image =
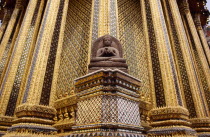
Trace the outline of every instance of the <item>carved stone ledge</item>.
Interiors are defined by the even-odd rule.
[[[93,76],[92,73],[90,73],[84,77],[81,77],[75,80],[75,92],[78,93],[81,91],[83,91],[92,87],[95,87],[99,85],[104,85],[102,86],[111,85],[118,85],[127,89],[129,89],[133,91],[133,92],[137,92],[140,90],[139,85],[141,85],[141,82],[133,77],[117,69],[113,70],[110,69],[106,70],[102,69],[98,71],[93,72],[95,73],[94,74]],[[109,90],[108,88],[107,90]]]
[[[21,117],[31,117],[29,116],[35,117],[47,119],[53,119],[53,117],[54,117],[56,113],[56,109],[53,108],[48,106],[36,105],[25,104],[21,105],[16,108],[16,113],[15,111],[16,116],[20,118]]]
[[[71,128],[74,124],[75,126],[75,115],[77,108],[78,97],[75,95],[71,95],[64,98],[60,99],[58,99],[54,104],[55,109],[56,107],[57,113],[54,118],[55,124],[52,126],[54,127],[61,131],[67,130],[71,130]]]
[[[153,109],[151,110],[149,115],[150,115],[151,122],[152,121],[157,121],[164,120],[173,119],[177,119],[188,120],[189,118],[188,119],[189,114],[188,110],[182,107],[162,107],[164,108],[159,108]]]
[[[53,126],[59,130],[65,130],[66,129],[71,130],[72,126],[76,125],[75,124],[75,119],[71,119],[67,120],[62,120],[53,125]]]
[[[57,109],[67,107],[73,105],[75,105],[77,102],[77,96],[75,95],[70,95],[72,96],[68,96],[64,98],[60,99],[59,98],[56,102],[55,100],[54,106],[56,110]]]
[[[24,117],[20,118],[19,118],[13,121],[13,123],[30,123],[31,122],[39,124],[43,124],[50,125],[54,124],[54,121],[46,119],[37,118],[33,118]]]
[[[16,119],[14,117],[6,116],[0,116],[0,124],[3,125],[11,125],[11,123],[14,122],[12,121]]]
[[[106,122],[108,123],[102,123],[92,124],[82,125],[74,126],[73,129],[75,130],[80,129],[78,130],[93,129],[124,129],[128,130],[137,131],[139,132],[143,131],[143,130],[142,126],[139,126],[127,124],[114,122],[112,123]]]
[[[139,137],[146,137],[140,132],[141,133],[135,132],[130,132],[125,130],[119,131],[113,130],[111,131],[107,130],[106,132],[106,128],[104,131],[97,131],[97,129],[93,129],[93,131],[88,130],[88,133],[85,129],[84,132],[82,129],[81,132],[72,134],[73,133],[68,133],[71,134],[67,137],[78,137],[76,136],[83,137],[94,137],[92,136],[97,137],[134,137],[132,136]]]

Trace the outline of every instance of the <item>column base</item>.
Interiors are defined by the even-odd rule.
[[[15,118],[14,117],[6,116],[0,116],[0,137],[4,135],[5,134],[6,134],[8,128],[11,127]]]
[[[25,104],[18,107],[17,106],[16,112],[16,116],[18,117],[15,121],[14,119],[14,123],[9,129],[8,127],[7,134],[6,133],[5,137],[11,137],[15,136],[24,137],[32,137],[39,136],[48,137],[53,137],[56,135],[57,131],[57,129],[51,126],[55,123],[52,120],[56,113],[56,110],[53,108],[45,106],[37,105],[33,105]]]
[[[210,119],[208,118],[194,118],[196,119],[192,119],[190,120],[192,124],[193,129],[197,131],[198,135],[198,137],[210,137]]]
[[[169,127],[165,127],[153,128],[152,130],[148,131],[148,136],[152,137],[153,136],[161,136],[159,137],[164,136],[164,137],[171,136],[169,137],[174,136],[172,137],[176,136],[191,137],[195,137],[196,135],[196,131],[189,127],[183,126],[167,126]]]
[[[154,137],[157,136],[165,136],[163,137],[171,136],[175,136],[192,137],[197,136],[196,133],[196,131],[190,127],[191,125],[191,124],[188,120],[189,113],[188,110],[182,107],[176,106],[178,107],[166,107],[154,109],[150,111],[151,123],[150,125],[153,127],[152,129],[148,131],[148,136]]]

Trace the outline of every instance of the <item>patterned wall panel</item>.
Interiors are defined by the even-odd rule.
[[[139,111],[139,106],[138,102],[127,99],[122,97],[110,95],[100,95],[102,96],[97,96],[86,99],[78,102],[78,106],[77,119],[76,124],[79,125],[94,124],[102,122],[103,123],[122,123],[126,124],[139,126],[140,122]]]
[[[121,123],[125,123],[127,124],[139,126],[140,123],[139,104],[135,101],[130,100],[125,98],[119,97],[117,98],[118,112],[118,122]]]
[[[149,76],[148,71],[149,71],[148,66],[147,50],[146,47],[143,26],[141,13],[140,2],[139,0],[118,0],[118,10],[119,30],[119,38],[123,47],[124,55],[124,57],[127,61],[127,63],[129,67],[129,74],[130,74],[142,80],[142,94],[144,94],[145,98],[148,99],[150,98]]]
[[[181,96],[180,88],[178,80],[176,68],[175,66],[173,54],[170,46],[171,45],[170,42],[168,35],[168,32],[165,21],[165,18],[163,14],[161,1],[157,0],[159,15],[160,13],[161,22],[161,26],[163,27],[165,42],[166,42],[165,45],[167,49],[167,53],[169,58],[169,61],[171,68],[173,80],[173,83],[175,87],[175,91],[177,99],[178,104],[181,106],[183,106],[183,104]]]
[[[74,79],[86,74],[87,72],[89,45],[89,40],[90,28],[91,18],[92,0],[71,0],[69,4],[68,12],[67,15],[65,31],[64,38],[63,47],[61,55],[61,61],[58,79],[57,84],[57,97],[59,98],[64,95],[69,94],[73,87],[73,83]]]
[[[101,112],[102,104],[102,96],[95,96],[97,97],[93,97],[79,102],[77,105],[78,109],[77,116],[76,120],[77,118],[76,124],[79,125],[83,125],[93,123],[99,123],[101,120],[101,116],[102,116]]]
[[[105,95],[107,96],[103,96],[102,103],[102,118],[101,118],[104,123],[118,122],[118,115],[117,113],[119,109],[118,108],[118,98],[117,96],[113,96]]]

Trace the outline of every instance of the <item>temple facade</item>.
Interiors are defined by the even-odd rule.
[[[102,137],[110,136],[117,137],[210,137],[210,50],[203,29],[206,24],[210,13],[205,6],[207,0],[0,0],[0,18],[1,22],[0,33],[0,136],[9,137],[87,137],[91,136]],[[100,55],[94,60],[94,50],[93,45],[105,35],[109,35],[120,47],[114,49],[113,54],[117,52],[121,65],[125,64],[123,69],[102,69],[94,66],[95,60],[99,60]],[[89,71],[90,63],[93,70]]]

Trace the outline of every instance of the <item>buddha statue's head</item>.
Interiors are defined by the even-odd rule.
[[[104,47],[110,47],[112,43],[112,39],[109,35],[105,35],[107,36],[104,36],[103,41]]]

